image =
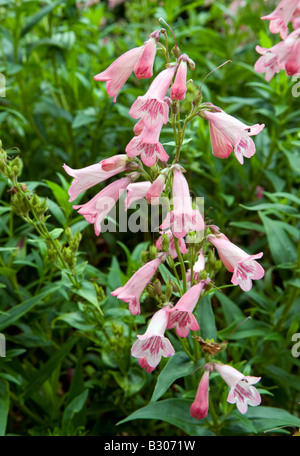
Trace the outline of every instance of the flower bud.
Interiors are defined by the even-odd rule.
[[[164,252],[169,252],[170,239],[168,234],[167,233],[163,233],[161,237],[161,250]]]
[[[172,282],[168,282],[166,285],[166,288],[165,293],[167,301],[169,301],[173,293],[173,286]]]
[[[181,52],[178,46],[174,46],[171,51],[175,57],[175,58],[179,58],[181,54]]]
[[[128,156],[125,154],[119,154],[121,155],[116,155],[107,159],[105,159],[101,161],[102,169],[103,171],[108,172],[116,169],[120,167],[122,167],[123,168],[128,160]]]
[[[151,245],[149,249],[149,253],[150,259],[151,260],[155,259],[157,257],[157,253],[158,251],[155,245]]]

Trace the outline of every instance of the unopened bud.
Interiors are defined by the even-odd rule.
[[[158,249],[157,248],[155,245],[151,245],[149,249],[149,253],[150,259],[151,260],[155,259],[157,256]]]
[[[128,156],[125,154],[119,154],[121,155],[116,155],[107,159],[102,160],[100,163],[103,171],[108,172],[120,167],[125,167],[126,163],[128,160]]]
[[[214,225],[208,225],[207,227],[209,228],[212,234],[216,235],[220,234],[220,228],[218,226]]]
[[[202,94],[198,94],[194,99],[193,102],[193,106],[199,106],[201,104],[203,96],[202,98]]]
[[[22,167],[22,162],[20,158],[19,157],[15,157],[10,163],[11,169],[15,176],[17,176],[21,173]]]
[[[149,260],[149,252],[145,251],[144,249],[141,253],[141,260],[143,264],[146,264]]]
[[[193,60],[189,58],[187,62],[187,63],[189,70],[193,71],[195,68],[195,64]]]
[[[18,191],[17,193],[13,194],[11,198],[11,205],[13,212],[20,216],[28,215],[29,209],[30,209],[29,204],[27,198],[23,197]]]
[[[175,57],[175,58],[179,58],[181,54],[181,52],[178,46],[174,46],[171,51]]]
[[[159,279],[157,278],[156,278],[153,283],[154,287],[159,295],[162,293],[162,285]]]
[[[70,243],[73,236],[72,231],[70,227],[67,227],[65,230],[65,234],[68,241],[68,243]]]
[[[169,301],[173,293],[173,286],[172,282],[168,282],[170,283],[167,283],[165,291],[166,299]]]
[[[171,109],[173,114],[176,115],[179,111],[179,105],[177,100],[173,100],[173,103]]]
[[[161,250],[164,252],[169,252],[169,248],[170,240],[169,235],[167,233],[163,233],[161,237]]]
[[[160,38],[160,34],[163,33],[162,30],[156,30],[152,32],[148,37],[149,38],[155,38],[155,41],[158,42]]]

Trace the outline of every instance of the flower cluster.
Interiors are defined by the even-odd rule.
[[[275,73],[279,73],[281,70],[285,70],[287,75],[294,75],[300,72],[300,0],[281,0],[275,10],[269,15],[261,17],[261,19],[269,21],[269,29],[271,33],[276,34],[280,33],[281,41],[268,49],[260,46],[256,46],[256,50],[261,56],[257,61],[253,69],[259,73],[265,73],[265,78],[268,82],[272,79]],[[289,23],[292,25],[293,30],[290,34]]]
[[[232,275],[231,283],[245,291],[251,290],[253,280],[261,279],[264,275],[264,270],[256,260],[262,257],[263,253],[249,254],[234,244],[214,225],[207,225],[200,210],[191,199],[189,185],[185,170],[179,163],[186,124],[198,116],[209,124],[213,155],[223,159],[228,158],[232,151],[241,165],[256,152],[254,141],[251,137],[260,133],[265,125],[249,126],[210,103],[202,103],[201,89],[194,99],[190,113],[183,122],[177,117],[181,101],[185,100],[188,88],[187,75],[196,66],[187,54],[182,54],[176,43],[172,51],[174,62],[170,61],[168,46],[164,47],[160,42],[162,34],[167,42],[167,34],[165,29],[153,31],[142,46],[129,50],[118,58],[106,69],[95,76],[94,80],[106,82],[107,93],[116,102],[118,94],[133,72],[138,79],[152,77],[154,61],[158,49],[163,51],[166,57],[166,66],[152,81],[146,93],[136,98],[128,112],[136,122],[133,129],[134,135],[125,148],[125,152],[81,169],[72,169],[65,164],[64,169],[74,179],[69,189],[70,203],[85,191],[121,173],[125,174],[106,186],[89,201],[84,204],[72,206],[94,227],[97,237],[101,232],[101,224],[124,192],[125,194],[125,210],[129,209],[133,202],[144,198],[149,205],[159,204],[160,197],[164,196],[169,201],[168,210],[157,229],[159,236],[143,264],[124,285],[110,293],[127,304],[131,315],[141,314],[142,294],[147,291],[158,303],[159,310],[155,309],[144,334],[138,335],[130,353],[148,373],[153,371],[163,358],[171,357],[176,352],[165,333],[172,329],[181,342],[192,333],[200,330],[194,311],[200,300],[213,285],[209,270],[209,253],[216,249],[222,263]],[[249,385],[254,382],[228,366],[222,368],[220,364],[207,362],[191,412],[192,416],[203,417],[208,406],[208,386],[209,374],[213,369],[219,372],[231,388],[228,400],[236,403],[243,414],[248,404],[255,405],[259,403],[258,396]],[[175,156],[172,161],[160,141],[161,129],[167,124],[172,124],[175,138]],[[163,283],[164,279],[160,273],[162,267],[169,269],[175,280]],[[192,241],[194,235],[197,240]]]

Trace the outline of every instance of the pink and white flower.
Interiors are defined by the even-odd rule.
[[[174,237],[171,231],[172,230],[168,230],[164,232],[160,232],[161,236],[157,239],[156,244],[157,249],[161,250],[162,248],[162,236],[163,234],[168,235],[169,239],[169,252],[173,259],[177,258],[177,253],[174,240]],[[181,254],[185,254],[188,253],[188,252],[185,241],[183,238],[179,238],[178,241],[179,251],[180,249]]]
[[[146,286],[150,281],[156,272],[160,264],[165,261],[167,254],[161,254],[158,257],[142,266],[129,280],[124,286],[118,288],[111,293],[111,295],[115,296],[119,299],[129,304],[129,308],[130,312],[134,315],[140,314],[140,297]]]
[[[197,391],[195,399],[190,408],[190,415],[198,419],[202,419],[206,417],[208,412],[209,404],[209,377],[212,370],[212,365],[208,364],[203,368],[205,369],[200,381]]]
[[[70,198],[69,200],[70,202],[76,199],[78,195],[84,191],[125,170],[127,166],[128,162],[128,156],[125,154],[121,154],[115,156],[108,159],[105,159],[100,162],[96,164],[92,165],[79,169],[71,169],[68,165],[64,164],[63,166],[65,170],[70,176],[75,177],[68,191]]]
[[[122,194],[126,188],[133,180],[129,177],[125,177],[114,182],[109,185],[102,190],[88,202],[82,205],[74,205],[73,208],[78,209],[78,213],[84,216],[84,217],[88,223],[94,224],[95,233],[98,237],[101,231],[101,223],[108,214]]]
[[[298,29],[289,34],[287,38],[268,49],[260,46],[256,46],[256,51],[261,55],[254,66],[255,71],[259,73],[265,73],[265,80],[270,81],[274,75],[284,69],[286,70],[287,75],[297,74],[299,70],[300,66],[299,43],[300,31]]]
[[[298,4],[296,9],[295,10],[291,19],[292,26],[295,31],[298,28],[300,28],[300,1],[298,0]]]
[[[264,270],[260,264],[255,261],[263,256],[262,252],[254,255],[250,255],[234,244],[222,233],[216,236],[214,235],[210,235],[206,238],[211,244],[215,246],[222,262],[229,272],[233,273],[231,281],[234,285],[239,285],[243,291],[249,291],[252,287],[252,280],[260,280],[264,275]]]
[[[291,20],[298,5],[298,0],[281,0],[275,10],[270,14],[266,16],[261,17],[261,19],[270,21],[269,28],[271,33],[280,33],[280,35],[283,40],[287,37],[289,32],[288,28],[288,24]]]
[[[203,280],[189,289],[179,300],[176,305],[168,310],[169,314],[169,319],[167,329],[176,328],[176,332],[179,337],[187,337],[190,330],[195,331],[200,329],[197,321],[195,317],[192,313],[199,300],[201,293],[203,289],[207,284],[207,282]]]
[[[228,114],[223,111],[219,112],[213,112],[206,110],[200,114],[209,121],[209,126],[211,138],[213,155],[220,158],[227,158],[231,153],[234,147],[235,155],[240,164],[244,164],[244,157],[249,158],[254,155],[256,151],[254,143],[250,136],[256,135],[262,131],[264,127],[264,124],[256,124],[252,126],[248,126],[234,117]]]
[[[157,123],[154,127],[150,129],[145,125],[142,131],[139,135],[133,137],[126,147],[125,151],[129,157],[135,157],[141,154],[141,158],[144,164],[149,167],[153,166],[156,163],[157,159],[164,162],[168,161],[169,156],[165,151],[163,146],[159,141],[160,132],[161,132],[162,123]]]
[[[145,95],[138,97],[129,110],[129,115],[135,119],[143,119],[144,124],[150,129],[154,128],[159,124],[160,126],[167,123],[169,118],[169,105],[165,98],[173,77],[176,71],[177,65],[168,68],[159,73],[150,86]]]
[[[169,357],[175,354],[174,349],[168,338],[164,335],[167,325],[169,316],[168,313],[168,307],[166,306],[161,309],[154,314],[150,322],[146,331],[143,335],[137,335],[138,339],[132,347],[131,352],[132,356],[139,359],[139,364],[147,370],[148,372],[156,368],[161,360],[161,357]]]
[[[295,42],[289,57],[286,62],[285,65],[286,74],[289,76],[294,75],[299,73],[300,69],[300,29],[296,30]],[[288,37],[287,40],[289,39]]]
[[[127,193],[125,201],[125,210],[127,211],[131,204],[136,201],[140,200],[146,197],[146,195],[149,190],[151,186],[151,182],[147,181],[142,181],[144,182],[138,182],[129,184],[127,188]]]
[[[213,364],[214,369],[218,372],[230,388],[229,395],[228,393],[227,401],[232,404],[236,404],[239,411],[243,414],[247,413],[248,405],[253,406],[258,406],[261,402],[261,397],[259,393],[256,388],[251,385],[258,383],[262,377],[245,376],[237,370],[231,366],[217,363]]]
[[[104,71],[93,77],[97,81],[106,81],[106,85],[108,96],[113,97],[113,101],[116,102],[117,95],[133,71],[135,71],[136,76],[138,79],[143,78],[150,78],[153,74],[153,65],[156,52],[156,44],[160,36],[160,31],[154,31],[150,36],[150,37],[142,46],[134,48],[124,53],[118,58]]]
[[[179,165],[174,165],[173,168],[174,175],[173,182],[173,210],[169,213],[167,215],[160,228],[164,230],[172,227],[172,233],[177,238],[184,238],[189,231],[202,231],[205,227],[204,221],[198,209],[194,210],[192,207],[188,184],[183,174]]]
[[[146,195],[146,198],[148,202],[153,204],[157,204],[165,186],[165,178],[164,174],[160,174],[154,181],[151,185]]]

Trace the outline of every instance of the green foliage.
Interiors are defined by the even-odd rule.
[[[35,2],[37,1],[0,1],[0,72],[6,76],[6,97],[0,98],[0,137],[2,141],[0,183],[0,331],[6,336],[6,357],[0,357],[0,435],[216,435],[255,435],[280,426],[300,426],[299,358],[291,356],[292,335],[300,331],[300,262],[299,231],[300,173],[298,100],[291,95],[292,81],[282,72],[268,82],[252,68],[258,57],[254,45],[268,46],[277,42],[260,16],[267,14],[266,3],[252,0],[234,16],[229,12],[230,1],[215,1],[208,7],[204,1],[129,1],[110,9],[105,1],[86,8],[77,8],[74,0]],[[105,233],[97,239],[92,228],[73,210],[68,193],[69,180],[62,169],[63,162],[77,169],[124,151],[132,136],[133,121],[127,113],[135,98],[147,89],[147,81],[129,78],[115,105],[106,93],[105,84],[94,81],[93,76],[102,71],[117,57],[127,50],[143,43],[149,33],[160,26],[160,16],[173,26],[180,49],[185,49],[196,64],[184,103],[191,103],[203,78],[211,71],[228,60],[232,61],[205,79],[202,90],[206,102],[212,102],[248,124],[265,123],[266,127],[255,139],[257,153],[243,167],[232,157],[222,161],[212,155],[209,132],[204,119],[196,118],[188,125],[182,151],[182,160],[195,194],[205,198],[205,214],[239,246],[248,246],[249,253],[264,251],[262,263],[267,275],[246,294],[230,285],[230,275],[225,269],[218,269],[215,285],[200,303],[196,311],[202,337],[222,342],[230,336],[227,351],[219,354],[219,360],[238,366],[246,375],[261,376],[262,407],[251,408],[244,417],[226,402],[228,388],[212,376],[210,390],[215,405],[207,419],[200,421],[190,416],[189,409],[199,384],[202,361],[189,359],[187,352],[201,349],[190,336],[184,347],[172,339],[177,355],[163,360],[154,372],[147,374],[129,354],[136,335],[142,333],[151,310],[149,293],[142,296],[143,316],[133,317],[125,304],[109,293],[125,283],[141,265],[141,255],[152,243],[151,233]],[[162,139],[167,152],[173,157],[174,142],[170,128]],[[161,264],[160,275],[176,283],[176,278]],[[231,335],[232,331],[248,316],[252,318]],[[94,194],[89,190],[75,202]]]

